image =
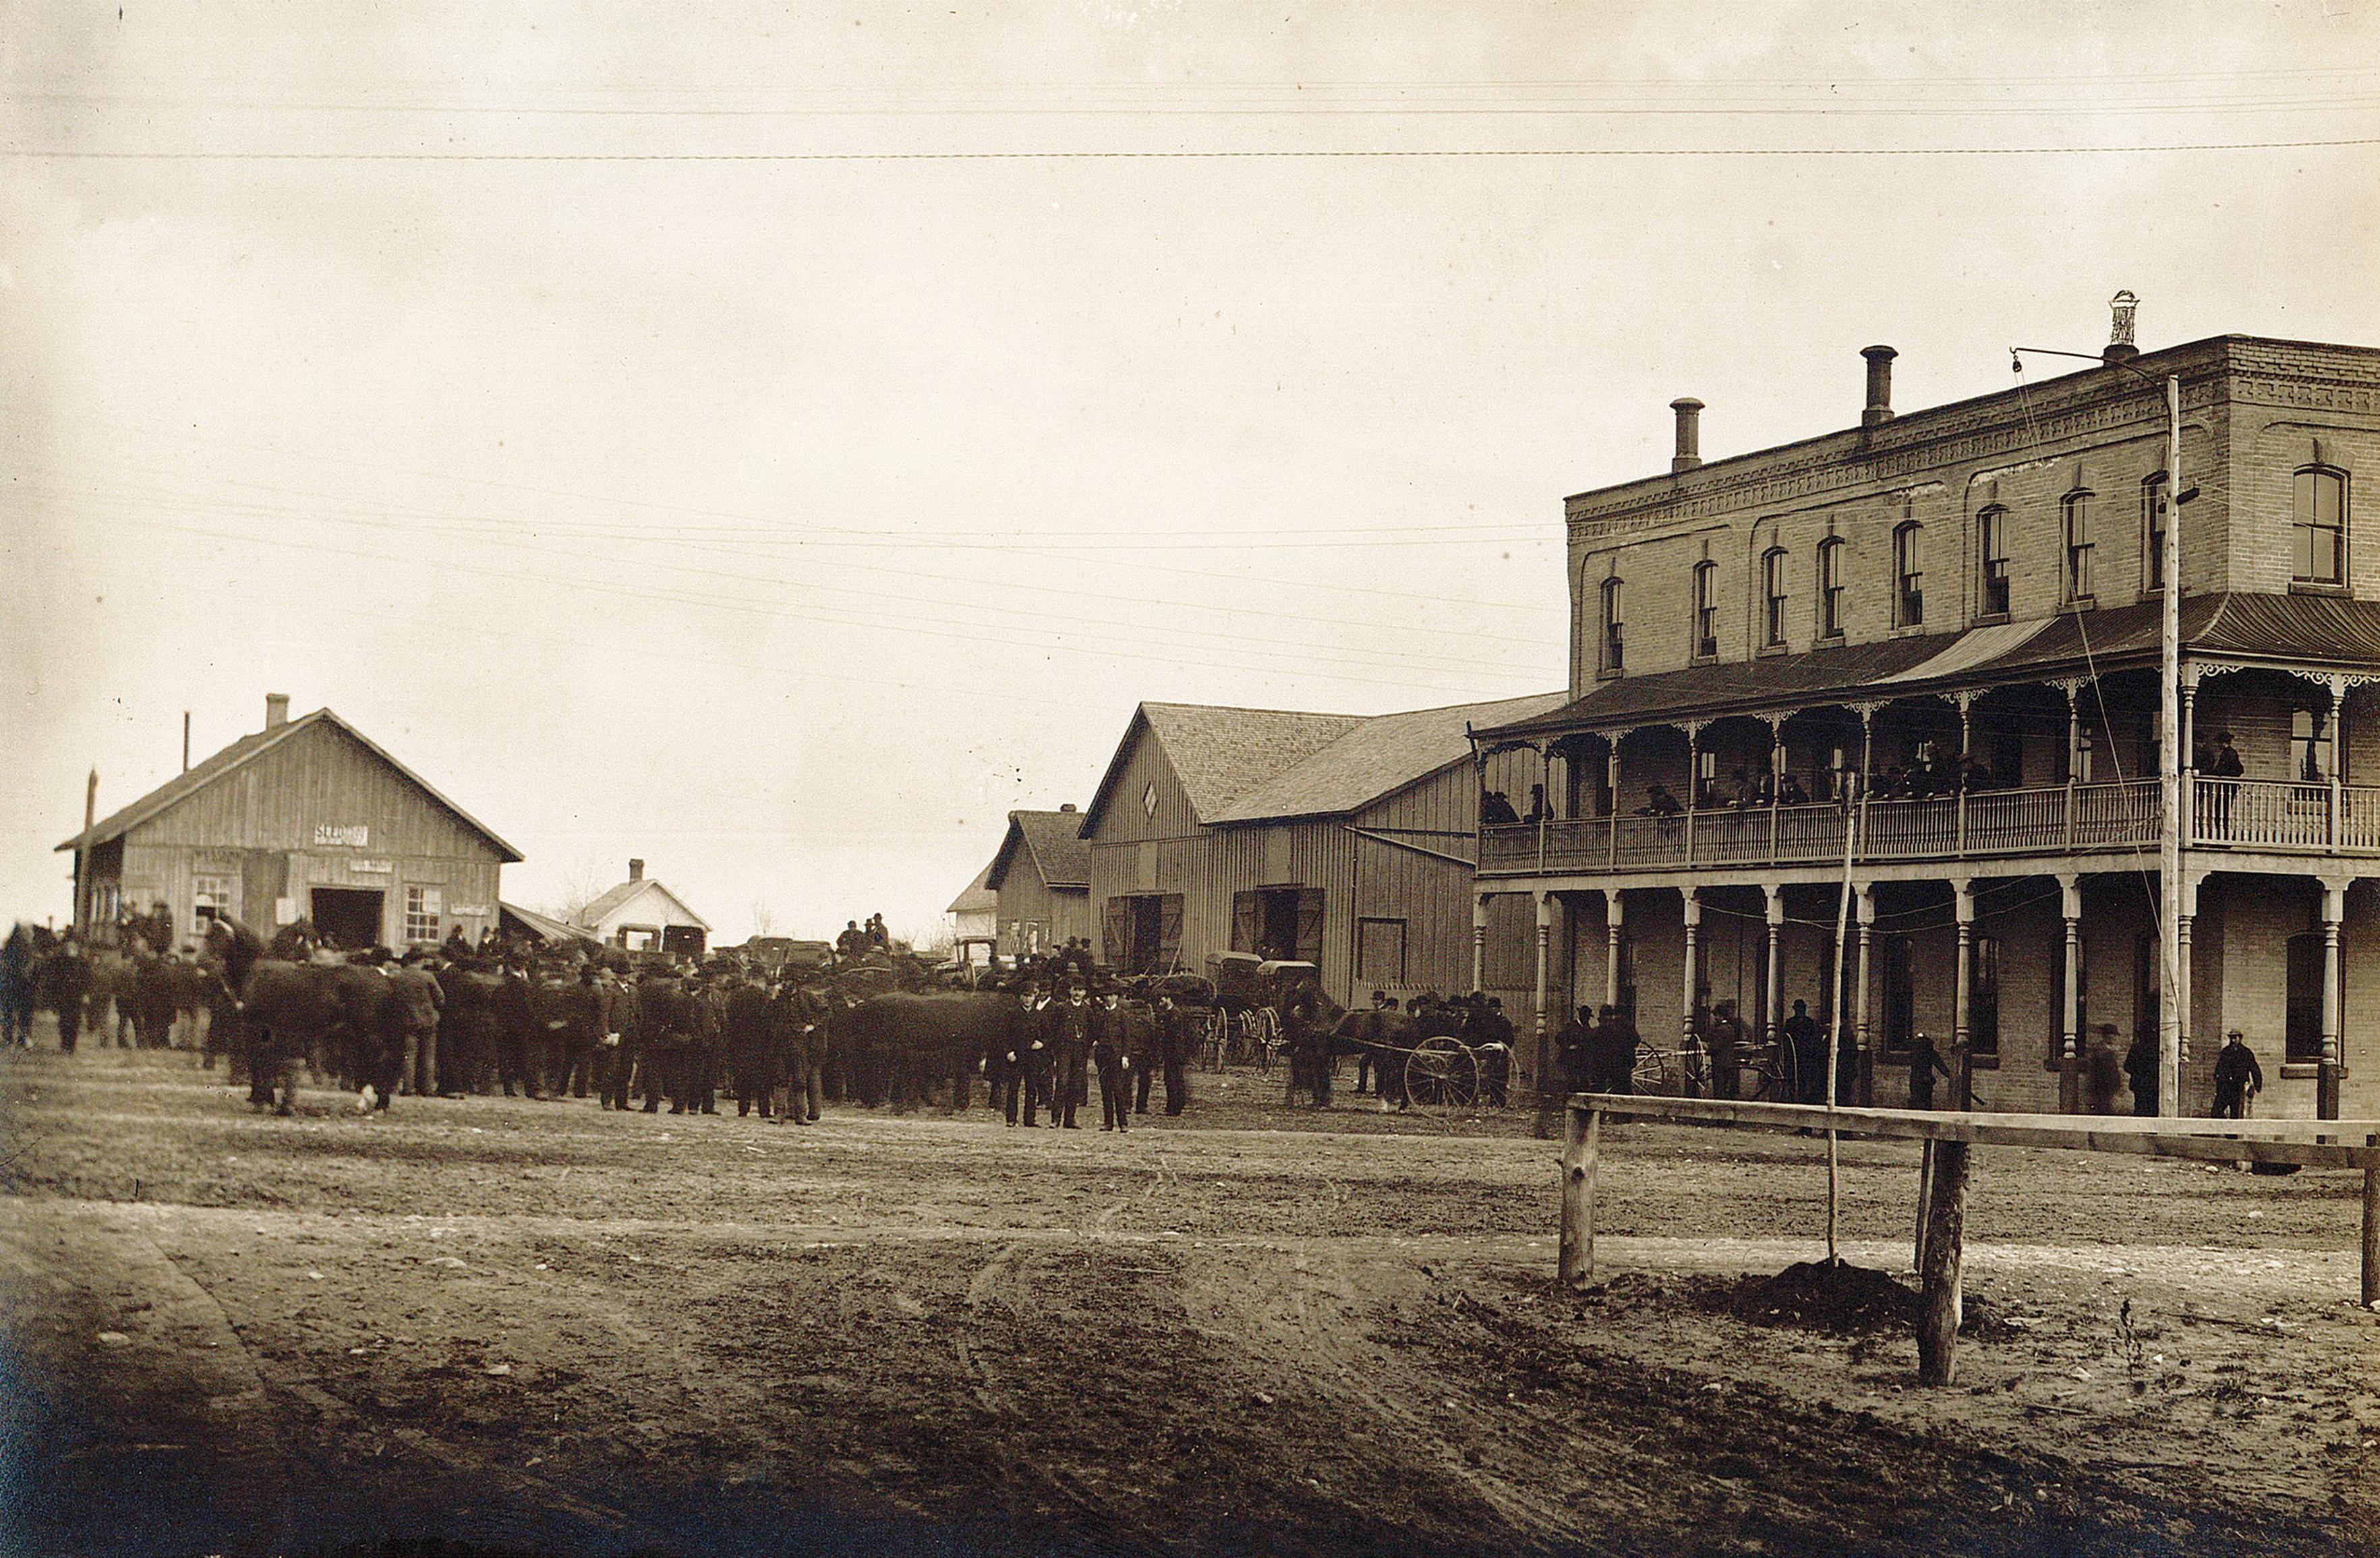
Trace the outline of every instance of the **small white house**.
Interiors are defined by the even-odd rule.
[[[605,892],[572,917],[572,923],[606,943],[634,950],[659,950],[674,956],[698,958],[704,955],[710,926],[659,880],[646,877],[643,858],[630,858],[627,880]]]
[[[988,884],[991,865],[988,862],[971,883],[949,906],[947,911],[953,918],[954,938],[959,939],[996,936],[999,914],[999,896]]]

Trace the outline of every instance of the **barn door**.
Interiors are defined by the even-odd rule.
[[[1318,968],[1322,957],[1325,891],[1318,887],[1299,890],[1297,896],[1297,923],[1295,956],[1300,960],[1315,963]]]
[[[1132,899],[1118,895],[1103,901],[1101,932],[1102,958],[1111,968],[1123,967],[1127,957]]]
[[[1233,894],[1231,949],[1237,952],[1251,953],[1256,952],[1261,927],[1261,904],[1259,895],[1252,890]]]
[[[1183,923],[1183,894],[1168,894],[1160,896],[1159,936],[1155,971],[1162,973],[1173,970],[1179,960]]]

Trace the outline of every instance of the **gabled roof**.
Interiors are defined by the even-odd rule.
[[[1087,836],[1109,802],[1131,753],[1143,733],[1156,739],[1184,788],[1196,820],[1204,822],[1229,808],[1236,797],[1252,791],[1363,723],[1366,716],[1210,706],[1145,702],[1139,705],[1081,822]]]
[[[357,741],[487,843],[505,864],[520,862],[522,855],[384,749],[325,707],[266,731],[251,733],[94,824],[87,835],[79,834],[55,846],[58,851],[103,844],[120,836],[200,790],[297,736],[299,732],[320,725],[333,726]]]
[[[708,932],[711,928],[676,895],[656,879],[646,877],[625,882],[601,895],[580,910],[575,918],[577,925],[593,927],[647,891],[657,891],[675,907],[684,919]]]
[[[1562,706],[1567,694],[1552,692],[1526,697],[1407,712],[1362,719],[1335,740],[1262,784],[1245,790],[1223,809],[1201,820],[1216,825],[1352,813],[1471,756],[1467,729],[1524,719]]]
[[[500,902],[500,917],[513,919],[544,943],[561,944],[593,941],[591,934],[581,927],[574,926],[516,904]]]
[[[2069,674],[2084,676],[2155,664],[2160,652],[2161,603],[2152,600],[2121,607],[2060,614],[2042,620],[1817,650],[1784,657],[1701,665],[1663,673],[1619,677],[1544,713],[1479,729],[1483,737],[1509,739],[1801,706],[1833,699],[1902,697]],[[2180,608],[2184,654],[2312,666],[2366,667],[2380,658],[2380,603],[2318,595],[2227,593],[2184,596]]]
[[[996,911],[998,904],[997,894],[988,883],[992,865],[989,861],[969,884],[949,906],[946,912],[955,915],[977,914]]]
[[[1026,850],[1044,884],[1052,889],[1089,888],[1090,845],[1080,835],[1082,814],[1071,809],[1060,810],[1018,810],[1009,813],[1009,828],[998,851],[980,880],[995,892],[1003,882],[1020,849]]]

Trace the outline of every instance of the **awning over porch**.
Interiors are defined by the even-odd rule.
[[[1483,741],[1525,741],[1576,733],[1981,688],[2065,676],[2088,676],[2153,664],[2159,651],[2161,603],[2153,600],[2116,608],[2061,613],[2054,617],[1691,667],[1672,672],[1617,677],[1552,712],[1475,733]],[[2324,595],[2228,593],[2183,599],[2181,630],[2185,651],[2195,656],[2319,667],[2362,667],[2380,660],[2380,604]]]

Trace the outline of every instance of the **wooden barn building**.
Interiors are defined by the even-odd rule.
[[[264,725],[57,846],[78,852],[77,923],[83,928],[112,925],[120,914],[166,906],[181,936],[193,937],[217,914],[235,917],[263,933],[304,917],[328,941],[349,948],[437,943],[457,929],[475,939],[497,920],[500,869],[522,855],[328,708],[289,720],[285,695],[268,695]]]
[[[1073,937],[1092,935],[1094,925],[1089,905],[1089,849],[1081,835],[1082,814],[1069,802],[1056,810],[1012,810],[1003,840],[984,875],[983,883],[997,896],[997,952],[1008,958],[1061,945]]]
[[[1562,694],[1368,716],[1144,702],[1135,712],[1082,822],[1102,959],[1122,969],[1202,968],[1207,955],[1230,949],[1316,962],[1334,1000],[1360,1004],[1377,989],[1402,997],[1430,989],[1451,994],[1479,986],[1502,996],[1509,1010],[1528,994],[1525,961],[1512,955],[1475,967],[1481,944],[1510,948],[1513,936],[1483,938],[1475,921],[1474,854],[1481,794],[1501,786],[1526,794],[1538,764],[1496,755],[1484,774],[1473,764],[1469,728],[1530,718],[1560,705]],[[1492,912],[1526,917],[1526,900],[1497,899]]]

